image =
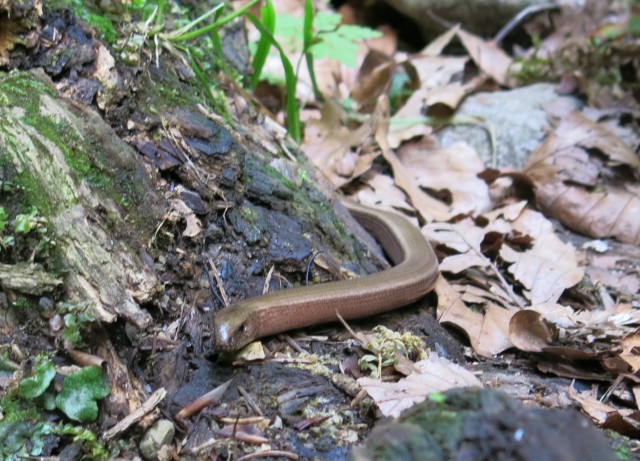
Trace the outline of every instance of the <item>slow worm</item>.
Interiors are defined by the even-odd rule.
[[[379,242],[394,266],[386,270],[358,278],[284,290],[270,293],[238,302],[218,312],[213,321],[215,342],[214,349],[220,351],[236,350],[259,338],[294,329],[335,321],[338,313],[346,320],[372,316],[410,304],[432,290],[439,272],[437,259],[430,245],[420,231],[407,220],[396,214],[345,201],[344,204],[357,221]]]

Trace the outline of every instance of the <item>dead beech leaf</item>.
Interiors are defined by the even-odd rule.
[[[602,426],[605,422],[609,414],[616,411],[616,408],[603,403],[598,400],[593,390],[588,391],[577,392],[572,385],[569,389],[569,394],[574,400],[578,402],[583,410],[598,426]]]
[[[482,216],[486,218],[490,222],[489,226],[490,226],[501,218],[509,222],[515,221],[523,212],[527,205],[527,201],[524,200],[519,202],[502,207],[496,209],[489,212],[484,213]],[[492,226],[490,230],[495,230]]]
[[[434,91],[451,83],[457,75],[461,74],[464,70],[465,66],[469,59],[468,57],[446,56],[431,56],[415,55],[407,60],[415,69],[420,81],[420,88],[426,89],[430,91]]]
[[[462,367],[440,357],[436,354],[431,354],[428,359],[414,363],[416,371],[394,383],[384,382],[378,379],[362,378],[356,380],[362,387],[375,401],[384,416],[398,417],[402,411],[420,402],[424,401],[429,394],[436,392],[442,392],[452,388],[467,387],[483,387],[481,382],[470,372]]]
[[[485,257],[474,251],[470,250],[464,253],[450,256],[447,256],[440,264],[440,270],[444,272],[450,272],[454,274],[458,274],[471,267],[486,267],[490,265],[490,262]]]
[[[405,103],[394,115],[391,119],[388,131],[387,140],[390,148],[397,149],[403,142],[411,139],[429,135],[433,132],[433,128],[426,124],[423,115],[423,108],[426,103],[427,91],[423,89],[418,89],[412,93]]]
[[[374,68],[365,74],[361,73],[359,76],[357,85],[351,90],[351,97],[361,105],[379,96],[387,89],[390,83],[396,63],[393,59],[380,53],[370,52],[365,59],[362,66],[369,65]],[[376,65],[367,61],[380,60]]]
[[[623,349],[621,353],[620,352],[620,357],[631,366],[631,372],[636,373],[640,368],[640,334],[635,333],[623,339],[621,345]]]
[[[407,211],[401,215],[411,221],[417,226],[419,222],[414,218],[410,218],[408,214],[413,213],[414,209],[408,204],[405,193],[395,185],[393,178],[385,174],[379,173],[373,169],[363,175],[360,179],[364,184],[353,196],[356,201],[372,207],[379,207],[392,212]]]
[[[438,321],[442,323],[448,323],[456,326],[466,333],[474,350],[481,356],[490,357],[512,347],[508,333],[510,319],[514,313],[490,302],[484,310],[484,314],[467,306],[459,294],[441,275],[436,282],[435,290],[438,296]]]
[[[601,402],[597,399],[594,391],[589,391],[577,392],[572,385],[569,389],[569,395],[578,402],[585,413],[600,427],[613,430],[628,437],[637,438],[640,436],[640,412],[632,409],[619,409]]]
[[[525,295],[533,304],[538,304],[557,301],[564,290],[580,282],[584,276],[584,269],[578,266],[578,258],[575,249],[572,245],[563,242],[553,233],[553,225],[540,213],[525,209],[513,223],[513,228],[528,236],[535,238],[533,247],[522,252],[516,250],[506,245],[501,246],[500,255],[504,261],[513,263],[508,270],[526,288]]]
[[[550,303],[535,304],[528,307],[528,310],[534,311],[542,315],[547,322],[553,323],[556,327],[568,330],[579,328],[574,311],[571,307],[549,302]]]
[[[407,65],[411,65],[419,79],[419,87],[407,102],[408,106],[420,109],[409,112],[402,107],[394,117],[394,123],[404,123],[408,121],[421,119],[425,113],[433,116],[450,117],[455,109],[473,86],[468,87],[457,79],[463,72],[469,57],[435,56],[415,55],[407,60]]]
[[[497,82],[502,85],[509,86],[508,75],[509,68],[513,61],[506,53],[492,42],[488,42],[477,36],[459,28],[457,35],[478,67],[488,74]]]
[[[168,221],[177,222],[181,219],[185,220],[186,226],[182,234],[184,237],[195,237],[201,232],[202,224],[195,214],[193,210],[186,205],[182,200],[175,198],[170,199],[171,208],[167,216]]]
[[[468,305],[485,305],[492,303],[507,308],[511,305],[506,294],[498,292],[500,290],[491,289],[494,287],[484,288],[477,287],[468,283],[463,284],[454,284],[452,285],[455,289],[461,295],[461,299]]]
[[[432,92],[427,98],[425,102],[426,108],[426,113],[430,116],[444,118],[452,116],[458,106],[469,92],[467,87],[459,82],[453,82],[440,88],[439,87],[438,91]]]
[[[509,326],[509,339],[517,349],[528,352],[541,352],[557,338],[558,334],[557,328],[551,323],[545,320],[540,313],[532,310],[523,310],[515,313],[511,319]]]
[[[421,190],[414,178],[400,161],[390,147],[387,138],[389,127],[389,102],[387,96],[380,97],[376,111],[378,113],[377,120],[377,126],[375,132],[375,139],[379,146],[385,159],[391,166],[396,185],[402,189],[409,197],[413,206],[421,214],[425,221],[440,220],[446,220],[449,213],[448,206],[430,196]]]
[[[349,129],[341,124],[342,110],[328,99],[323,106],[320,119],[312,119],[307,122],[302,148],[310,159],[336,187],[340,187],[355,178],[368,171],[379,153],[370,143],[373,135],[373,130],[370,123],[366,123],[355,129]]]
[[[566,117],[553,133],[534,151],[523,171],[532,178],[536,186],[536,201],[540,208],[570,228],[589,236],[600,238],[613,237],[625,243],[640,244],[640,188],[637,183],[640,178],[640,157],[605,127],[574,111]]]
[[[620,255],[598,254],[590,251],[586,253],[587,260],[586,271],[591,281],[617,290],[630,295],[640,292],[640,270],[634,267],[630,262],[630,258]]]
[[[414,182],[423,189],[434,191],[435,195],[448,197],[450,217],[460,214],[465,214],[469,213],[478,214],[486,210],[490,204],[489,189],[486,183],[476,176],[485,169],[485,165],[473,148],[467,144],[460,142],[446,148],[435,148],[424,142],[408,142],[399,147],[397,155],[401,162],[407,169],[411,168]]]
[[[422,230],[423,234],[431,241],[435,243],[444,245],[460,253],[465,253],[471,250],[480,253],[481,251],[480,246],[485,237],[485,230],[477,226],[471,220],[467,219],[454,224],[444,223],[432,223],[424,226]]]
[[[457,25],[444,32],[433,40],[424,48],[420,51],[419,55],[424,56],[436,56],[441,54],[444,49],[451,41],[453,39],[461,26]]]

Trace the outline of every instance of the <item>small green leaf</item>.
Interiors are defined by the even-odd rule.
[[[428,400],[438,404],[443,404],[447,401],[447,397],[444,393],[435,392],[433,393],[428,394]]]
[[[271,41],[266,35],[261,34],[256,50],[252,64],[253,70],[253,74],[251,80],[251,86],[254,90],[260,80],[262,71],[271,47]],[[273,35],[275,30],[276,20],[276,14],[275,9],[271,1],[267,0],[266,5],[261,10],[261,21],[270,34]]]
[[[19,391],[20,395],[28,399],[33,399],[43,394],[52,382],[56,374],[55,367],[51,361],[46,361],[37,365],[35,375],[25,379],[19,383]]]
[[[314,56],[311,50],[312,50],[314,39],[314,33],[313,35],[315,13],[312,0],[305,0],[305,10],[303,28],[304,45],[303,46],[305,58],[315,97],[319,100],[323,100],[323,96],[318,86],[315,73]]]
[[[292,139],[298,143],[300,143],[302,137],[302,133],[296,96],[297,77],[290,61],[287,57],[283,49],[266,27],[255,16],[250,13],[246,13],[246,17],[260,32],[264,36],[266,36],[273,46],[278,50],[285,73],[287,92],[286,108],[287,118],[287,128]]]
[[[18,214],[15,219],[15,232],[23,234],[28,234],[34,227],[34,222],[30,214]]]
[[[0,207],[0,232],[2,232],[5,228],[8,222],[7,221],[8,215],[5,210],[4,207]]]
[[[67,376],[62,384],[62,389],[56,399],[56,406],[70,418],[77,421],[84,422],[92,422],[97,418],[98,410],[96,400],[103,398],[109,394],[110,389],[102,373],[102,369],[97,366],[89,366]]]

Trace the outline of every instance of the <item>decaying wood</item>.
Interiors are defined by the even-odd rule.
[[[0,134],[0,144],[7,153],[15,168],[32,178],[46,194],[53,213],[47,217],[54,227],[59,250],[69,271],[65,281],[65,287],[71,298],[80,301],[89,301],[98,319],[109,324],[121,316],[141,328],[149,324],[152,317],[138,304],[150,300],[157,283],[155,273],[139,256],[140,248],[123,239],[115,238],[115,229],[125,234],[130,225],[125,221],[121,208],[97,188],[91,187],[85,178],[80,178],[70,165],[64,150],[80,147],[60,145],[58,140],[48,138],[41,127],[28,122],[37,115],[75,134],[88,146],[99,148],[100,152],[83,152],[79,154],[98,156],[110,162],[103,175],[129,173],[132,180],[148,185],[144,197],[145,207],[137,211],[155,221],[160,216],[157,199],[152,193],[147,177],[137,159],[136,154],[98,116],[43,93],[21,96],[31,98],[29,110],[39,112],[35,115],[16,105],[0,106],[0,118],[4,121]],[[25,79],[36,78],[25,74],[15,78]]]

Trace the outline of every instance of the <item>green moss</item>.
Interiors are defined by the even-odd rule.
[[[14,307],[21,309],[35,309],[38,307],[36,302],[30,298],[23,295],[20,295],[16,297],[16,298],[12,303]]]
[[[0,399],[0,408],[2,408],[4,419],[11,421],[11,422],[21,420],[35,420],[39,416],[35,405],[7,394]]]
[[[257,216],[253,209],[249,207],[245,206],[241,208],[241,213],[243,218],[247,223],[251,224],[255,224],[257,221]]]
[[[42,158],[41,167],[51,168],[50,177],[57,177],[64,193],[57,189],[56,197],[64,197],[63,203],[52,203],[45,184],[37,178],[31,177],[26,167],[19,170],[16,179],[19,185],[25,190],[32,205],[36,206],[44,215],[48,216],[76,203],[77,182],[84,181],[93,189],[100,191],[117,203],[125,207],[136,202],[138,195],[135,183],[127,172],[120,173],[120,177],[112,177],[99,141],[90,137],[81,138],[68,123],[52,115],[42,115],[41,110],[41,95],[45,94],[54,97],[49,87],[33,78],[29,73],[13,73],[6,77],[0,79],[0,92],[8,105],[22,108],[25,113],[21,118],[21,122],[33,127],[38,136],[31,136],[30,140],[39,152],[46,152],[52,148],[44,143],[53,143],[63,155],[68,166],[73,172],[75,181],[63,182],[60,173],[61,166],[54,163],[55,159]],[[4,132],[7,145],[15,158],[22,158],[20,144],[12,139],[10,132],[6,128]]]
[[[290,190],[294,192],[298,191],[299,189],[294,182],[285,177],[282,173],[275,168],[269,165],[263,165],[262,171],[270,177],[275,179]]]

